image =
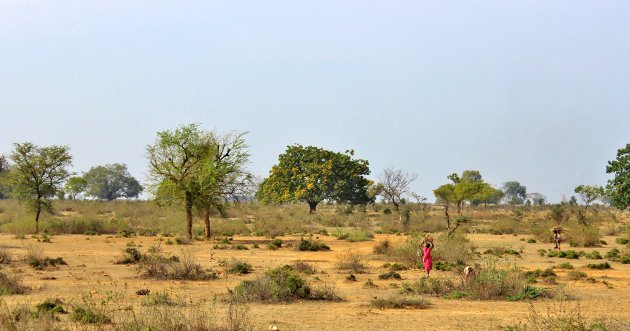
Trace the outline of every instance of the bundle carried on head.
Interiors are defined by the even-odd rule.
[[[433,243],[434,239],[433,236],[429,235],[426,235],[424,238],[424,242],[429,243]]]
[[[553,232],[558,234],[562,233],[562,227],[558,226],[554,227],[552,230]]]

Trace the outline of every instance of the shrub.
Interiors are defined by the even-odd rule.
[[[621,262],[623,264],[630,264],[630,255],[626,255],[621,258],[620,258],[619,262]]]
[[[401,309],[405,308],[422,309],[426,309],[430,307],[431,303],[424,298],[416,296],[394,296],[387,298],[376,298],[372,299],[370,303],[373,307],[381,309]]]
[[[602,257],[598,251],[593,251],[589,253],[586,253],[585,256],[587,259],[602,259]]]
[[[526,242],[529,243],[536,243],[538,242],[534,239],[530,238],[529,240],[528,238]]]
[[[367,230],[356,230],[358,231],[353,231],[348,233],[348,237],[344,239],[350,242],[357,242],[368,241],[373,240],[374,236],[372,233]]]
[[[617,248],[613,248],[605,254],[606,259],[608,259],[614,261],[618,260],[620,257],[620,252]]]
[[[502,247],[495,247],[485,251],[484,254],[488,254],[497,256],[498,257],[502,257],[502,256],[507,254],[508,255],[520,256],[520,253],[510,248]]]
[[[527,299],[535,299],[539,297],[542,297],[545,293],[544,289],[539,288],[532,286],[525,286],[520,293],[506,297],[508,301],[521,301]]]
[[[22,279],[20,275],[16,272],[7,272],[4,270],[0,270],[0,296],[5,295],[19,294],[23,294],[27,292],[28,288],[22,285]]]
[[[0,265],[7,265],[11,264],[12,260],[12,257],[9,251],[5,249],[0,249]]]
[[[596,226],[581,226],[570,229],[567,233],[569,243],[575,245],[574,247],[595,247],[599,245],[600,237],[599,228]]]
[[[123,256],[117,262],[116,260],[116,264],[135,264],[141,261],[141,260],[143,256],[142,255],[136,248],[132,247],[127,247],[123,252]]]
[[[587,268],[594,269],[601,269],[599,270],[606,269],[610,269],[611,267],[609,263],[607,262],[602,262],[604,263],[593,264],[589,264],[588,263]]]
[[[182,306],[185,304],[178,300],[173,299],[167,291],[159,292],[150,294],[142,303],[143,306]]]
[[[401,275],[398,273],[394,271],[390,271],[386,273],[384,273],[379,275],[379,279],[385,280],[388,279],[398,279],[398,280],[402,279]]]
[[[424,294],[435,296],[442,296],[446,295],[451,292],[457,288],[455,284],[449,279],[435,278],[425,278],[423,277],[412,283],[402,283],[402,289],[403,293]]]
[[[283,241],[280,239],[274,239],[268,244],[268,248],[272,250],[276,250],[282,247]]]
[[[298,261],[293,264],[292,267],[296,272],[298,272],[306,274],[315,274],[316,270],[314,266],[308,263],[302,261]]]
[[[576,280],[585,279],[587,276],[587,274],[581,271],[573,270],[569,270],[571,271],[567,272],[567,278],[570,280]]]
[[[630,243],[630,240],[626,238],[623,238],[619,237],[621,238],[616,238],[615,241],[617,244],[623,245],[628,244],[629,241]]]
[[[107,324],[111,323],[111,318],[101,313],[86,307],[79,306],[74,308],[74,310],[71,316],[73,320],[81,323],[88,324]]]
[[[250,264],[240,260],[233,258],[231,260],[223,259],[219,260],[219,266],[223,267],[226,273],[233,274],[247,274],[252,272],[253,268]]]
[[[312,241],[301,239],[300,242],[297,247],[297,250],[302,251],[329,251],[330,249],[331,248],[324,243],[317,241]]]
[[[388,264],[386,267],[391,271],[399,271],[405,270],[409,269],[405,266],[401,264],[397,263],[391,263],[393,264]]]
[[[559,265],[555,267],[557,268],[562,269],[572,269],[575,267],[569,262],[564,262]]]
[[[331,295],[331,288],[314,293],[309,285],[307,280],[294,271],[290,266],[284,266],[282,267],[269,270],[262,276],[253,280],[247,280],[242,282],[233,289],[233,295],[246,301],[269,302],[289,302],[300,299],[325,300],[340,299],[335,295]]]
[[[35,306],[36,309],[38,313],[45,313],[52,314],[59,313],[63,314],[67,313],[65,309],[63,308],[62,303],[59,299],[48,299]]]
[[[379,242],[374,246],[373,251],[376,254],[385,254],[389,253],[392,247],[390,241],[387,239],[384,240]]]
[[[367,264],[363,261],[363,257],[359,254],[351,251],[344,254],[340,255],[337,264],[337,268],[340,270],[348,270],[358,274],[365,273],[367,272],[368,268]]]
[[[189,251],[183,251],[183,256],[181,260],[175,256],[166,257],[158,247],[145,254],[137,266],[137,271],[140,273],[141,277],[159,279],[184,280],[209,280],[218,278],[216,274],[211,271],[207,271],[200,265],[195,262],[194,255]]]

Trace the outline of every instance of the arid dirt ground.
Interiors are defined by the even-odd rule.
[[[234,237],[234,243],[244,243],[250,250],[225,250],[213,249],[213,242],[198,241],[191,245],[165,245],[155,237],[122,238],[109,236],[61,235],[52,237],[51,243],[38,243],[36,238],[16,239],[12,235],[2,234],[0,238],[0,247],[8,250],[17,259],[24,257],[28,244],[40,246],[46,256],[63,258],[69,265],[38,272],[23,262],[16,263],[23,276],[24,284],[32,288],[30,294],[3,296],[7,304],[22,303],[34,304],[49,298],[59,298],[64,302],[78,302],[81,293],[106,293],[110,291],[124,295],[123,300],[133,304],[140,304],[144,298],[135,294],[138,289],[149,288],[152,292],[166,290],[174,296],[196,302],[205,300],[210,306],[217,295],[223,295],[244,279],[254,278],[269,268],[300,261],[308,262],[316,267],[317,273],[308,277],[315,286],[319,282],[334,283],[344,301],[336,303],[303,301],[287,304],[250,304],[250,316],[257,328],[268,330],[271,324],[282,330],[468,330],[495,329],[527,320],[529,306],[527,302],[457,300],[437,298],[428,298],[434,306],[426,310],[396,309],[381,310],[370,307],[370,300],[375,297],[387,297],[398,293],[400,280],[379,280],[377,276],[387,270],[382,266],[386,261],[372,254],[372,249],[377,241],[388,238],[394,243],[404,240],[403,236],[377,235],[374,241],[353,243],[326,236],[318,236],[333,249],[328,252],[300,252],[287,247],[275,251],[269,250],[265,244],[269,239],[258,237]],[[550,244],[529,244],[519,240],[525,236],[474,234],[470,237],[480,251],[493,246],[507,246],[523,250],[521,256],[507,260],[526,270],[543,269],[569,261],[578,269],[597,279],[596,283],[585,281],[571,281],[564,277],[564,271],[557,269],[559,282],[579,301],[582,312],[595,318],[604,313],[615,318],[628,318],[630,314],[630,265],[613,262],[610,270],[590,270],[584,266],[595,261],[586,259],[572,260],[542,257],[536,251],[541,248],[551,248]],[[205,267],[220,270],[218,259],[235,257],[254,265],[254,273],[247,275],[221,275],[218,280],[204,281],[158,281],[139,278],[132,266],[114,264],[129,242],[134,242],[143,251],[159,243],[165,251],[180,256],[183,250],[192,250],[198,262]],[[357,275],[358,282],[346,281],[347,272],[339,272],[335,267],[340,254],[348,251],[364,253],[370,261],[370,273]],[[602,248],[578,248],[587,251],[598,250],[602,255],[613,247],[623,248],[615,243],[614,237],[603,237],[610,244]],[[421,270],[402,271],[403,281],[412,281],[424,275]],[[546,299],[533,302],[541,311],[558,304],[552,300]],[[377,284],[378,288],[363,288],[368,278]],[[446,277],[446,272],[434,271],[431,277]],[[217,303],[217,311],[225,309],[224,304]],[[261,248],[251,248],[254,243],[259,243]],[[283,237],[289,241],[297,238]]]

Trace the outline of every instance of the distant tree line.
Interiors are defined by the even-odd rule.
[[[401,208],[412,198],[422,205],[427,199],[411,191],[410,186],[419,176],[398,169],[388,168],[378,175],[376,183],[367,178],[370,173],[368,160],[354,158],[354,151],[336,152],[313,146],[291,145],[278,157],[278,163],[271,168],[268,176],[258,183],[247,169],[250,154],[245,139],[246,133],[232,132],[224,134],[200,129],[196,123],[157,133],[156,142],[146,147],[150,181],[147,189],[159,205],[180,205],[186,213],[186,233],[191,239],[193,218],[196,214],[204,219],[206,237],[211,235],[210,219],[213,214],[226,215],[225,210],[229,202],[253,196],[260,202],[277,204],[297,202],[307,202],[310,213],[316,213],[318,205],[323,201],[365,206],[376,202],[379,196],[384,203],[391,204],[397,213],[408,218],[409,210]],[[13,198],[23,201],[34,214],[36,233],[39,229],[39,220],[42,213],[51,212],[54,199],[94,199],[111,201],[121,198],[134,199],[146,190],[129,172],[125,164],[117,163],[95,166],[79,176],[70,172],[72,157],[68,146],[38,146],[28,142],[14,145],[14,149],[8,156],[0,154],[0,199]],[[476,206],[492,204],[523,205],[545,205],[547,199],[542,193],[527,193],[527,188],[517,181],[506,181],[500,189],[485,182],[479,170],[465,170],[461,174],[453,173],[447,176],[448,182],[432,190],[438,205],[443,206],[448,229],[451,229],[450,210],[455,207],[459,221],[466,205]],[[608,162],[606,172],[613,176],[605,186],[580,185],[574,189],[583,205],[578,218],[584,225],[589,207],[596,201],[610,204],[622,210],[630,208],[630,143],[617,152],[616,159]],[[577,204],[577,198],[571,197],[568,204]]]

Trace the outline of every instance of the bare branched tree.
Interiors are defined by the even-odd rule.
[[[417,175],[415,174],[408,173],[398,169],[387,168],[379,176],[379,180],[382,187],[380,194],[386,203],[392,203],[394,206],[397,212],[399,212],[399,205],[404,197],[410,194],[409,186],[413,181],[417,179]]]

